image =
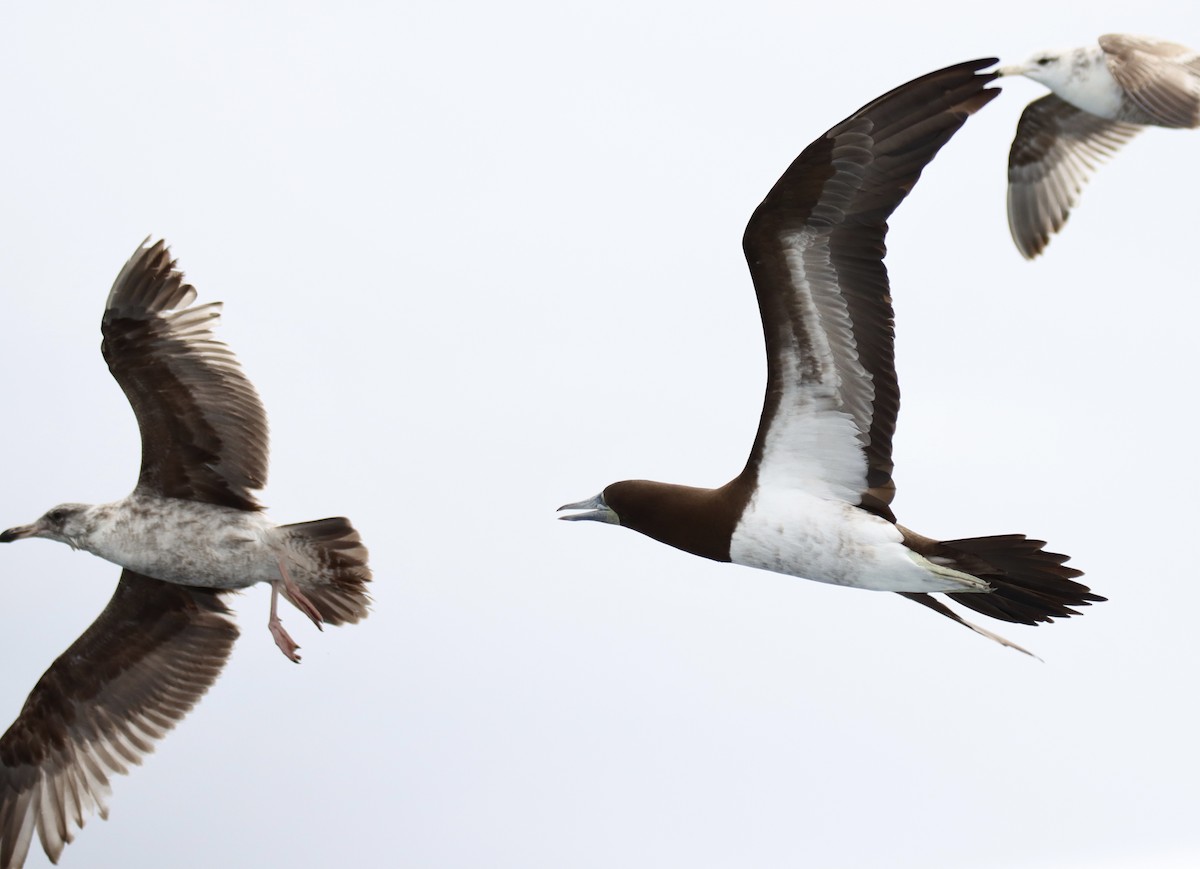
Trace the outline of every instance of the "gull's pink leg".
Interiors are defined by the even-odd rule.
[[[277,563],[285,590],[290,601],[316,625],[319,630],[323,630],[323,619],[319,611],[315,606],[300,590],[287,571],[282,557],[277,556]]]
[[[289,660],[299,663],[301,659],[297,652],[299,647],[286,631],[277,615],[277,602],[280,582],[271,582],[271,593],[270,612],[268,627],[277,645]]]

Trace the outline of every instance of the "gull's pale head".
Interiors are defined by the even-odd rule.
[[[1023,75],[1042,84],[1056,92],[1071,86],[1074,80],[1088,75],[1092,67],[1097,63],[1104,64],[1103,53],[1099,47],[1086,47],[1082,48],[1042,51],[1034,55],[1022,63],[1000,67],[998,71],[1000,75]]]
[[[0,533],[0,542],[11,542],[21,539],[39,537],[65,543],[74,548],[78,548],[79,542],[88,533],[88,505],[69,503],[55,506],[32,524],[10,528]]]

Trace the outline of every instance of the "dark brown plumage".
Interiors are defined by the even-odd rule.
[[[1065,565],[1068,556],[1043,550],[1046,541],[1029,539],[1022,535],[1000,535],[945,541],[937,541],[901,527],[906,545],[926,558],[985,579],[994,589],[988,594],[947,593],[948,597],[973,610],[1000,620],[1030,625],[1081,614],[1073,607],[1106,600],[1074,579],[1083,575],[1082,571]],[[905,596],[915,599],[928,596],[910,594]]]

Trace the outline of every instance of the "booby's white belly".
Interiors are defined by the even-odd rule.
[[[237,510],[188,500],[161,498],[136,493],[121,501],[93,508],[96,523],[87,540],[81,542],[81,547],[123,567],[166,582],[226,589],[243,588],[258,582],[280,579],[274,540],[278,535],[275,525],[262,513]]]
[[[875,590],[901,592],[987,591],[987,585],[974,577],[933,564],[903,545],[901,532],[893,524],[846,502],[826,500],[796,489],[778,490],[759,489],[747,506],[731,538],[730,554],[732,562],[826,583]]]

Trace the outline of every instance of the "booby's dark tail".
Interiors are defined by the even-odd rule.
[[[1043,550],[1045,541],[1028,539],[1023,535],[1003,535],[944,541],[935,541],[902,528],[906,544],[932,562],[984,579],[994,590],[989,593],[947,593],[947,597],[972,610],[1003,621],[1032,625],[1081,614],[1075,608],[1106,600],[1075,580],[1083,571],[1065,566],[1068,556]],[[964,620],[942,603],[926,594],[904,593],[903,595],[1003,644],[1027,651],[996,635]]]
[[[1073,579],[1083,575],[1082,571],[1065,566],[1068,556],[1043,550],[1045,541],[1027,539],[1024,535],[1002,535],[940,542],[941,555],[953,559],[947,565],[986,580],[996,590],[986,594],[951,593],[946,595],[966,607],[1000,620],[1031,625],[1080,614],[1075,608],[1106,600]]]
[[[346,518],[335,517],[279,527],[290,545],[310,559],[317,582],[297,580],[305,596],[316,606],[325,622],[331,624],[356,623],[367,616],[370,602],[365,586],[371,579],[371,571],[367,565],[368,553],[357,532]],[[280,591],[287,597],[286,589]]]

